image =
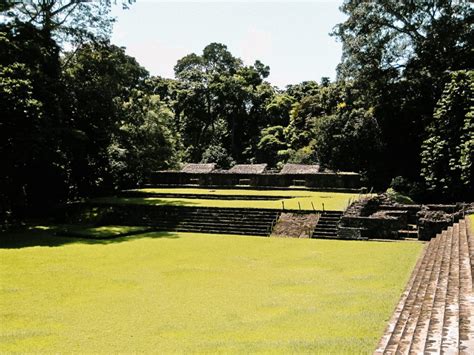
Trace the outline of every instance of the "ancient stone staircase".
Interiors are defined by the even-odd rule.
[[[193,232],[227,234],[249,235],[260,236],[268,236],[280,214],[279,210],[205,207],[173,206],[156,206],[136,205],[131,207],[130,205],[115,205],[108,214],[103,219],[101,223],[106,225],[111,224],[120,225],[120,224],[152,227],[154,230],[185,232]]]
[[[474,262],[474,236],[472,232],[472,228],[468,231],[467,221],[463,219],[449,227],[430,241],[415,267],[410,279],[381,340],[374,354],[421,354],[425,353],[470,354],[474,353],[474,294],[473,290]]]
[[[343,213],[339,211],[322,211],[317,224],[312,235],[312,238],[337,238],[337,227]]]

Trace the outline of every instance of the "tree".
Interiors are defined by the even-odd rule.
[[[135,59],[125,54],[124,50],[116,46],[97,43],[99,44],[85,44],[77,50],[64,72],[64,78],[68,95],[70,118],[67,124],[73,133],[68,141],[68,151],[70,156],[73,180],[78,195],[90,195],[106,188],[112,188],[113,184],[110,173],[108,147],[112,144],[112,139],[122,125],[128,123],[130,116],[124,114],[121,103],[126,102],[135,89],[145,88],[145,81],[148,75],[147,71],[138,64]],[[70,60],[66,55],[65,60]]]
[[[177,167],[181,157],[180,137],[175,130],[173,122],[174,117],[170,109],[160,101],[159,95],[149,95],[141,91],[134,89],[121,105],[120,122],[118,129],[113,136],[107,150],[109,158],[109,165],[114,184],[117,188],[136,187],[143,184],[153,171]]]
[[[262,130],[260,138],[257,147],[257,152],[256,157],[257,161],[263,163],[267,163],[271,167],[276,167],[281,158],[280,156],[288,147],[284,139],[284,126],[272,126]]]
[[[0,109],[2,113],[0,117],[0,153],[2,157],[2,186],[5,209],[17,214],[29,207],[42,205],[43,208],[66,197],[68,168],[62,148],[62,139],[58,136],[64,120],[62,100],[58,97],[64,90],[60,80],[59,49],[55,42],[32,26],[27,24],[2,24],[0,28]]]
[[[474,197],[472,187],[474,180],[474,71],[459,71],[451,74],[451,80],[447,84],[435,110],[433,123],[427,129],[427,137],[422,144],[421,161],[422,166],[421,174],[428,189],[434,193],[439,194],[444,198],[469,200]]]
[[[110,36],[111,31],[114,20],[110,15],[112,0],[99,1],[95,2],[71,0],[39,0],[31,1],[11,2],[11,6],[1,9],[9,21],[30,24],[36,28],[46,36],[51,38],[60,43],[66,42],[77,46],[91,40],[107,40]],[[125,9],[136,0],[123,0],[122,5]]]
[[[416,181],[420,175],[420,161],[419,156],[425,128],[433,119],[433,109],[440,96],[448,75],[448,71],[472,68],[473,61],[471,53],[473,45],[472,24],[474,9],[468,2],[439,1],[401,2],[386,0],[366,2],[347,0],[340,9],[348,16],[347,20],[336,27],[333,34],[343,42],[343,59],[338,68],[339,79],[351,82],[357,91],[358,101],[367,109],[373,108],[374,115],[379,123],[383,140],[385,144],[382,159],[391,163],[384,169],[385,183],[398,174]]]
[[[202,160],[203,154],[208,145],[220,146],[236,161],[244,161],[252,157],[256,146],[256,139],[261,129],[267,125],[267,117],[264,113],[267,101],[273,95],[274,91],[268,83],[264,82],[264,78],[269,75],[269,68],[258,61],[252,66],[244,66],[241,60],[235,57],[228,51],[226,46],[218,43],[212,43],[204,48],[202,55],[190,54],[179,60],[175,67],[175,75],[180,84],[177,90],[174,108],[184,142],[188,149],[188,160],[197,162]]]
[[[377,122],[373,115],[372,111],[361,108],[344,105],[340,105],[336,112],[331,115],[322,117],[316,122],[315,135],[315,140],[316,152],[322,166],[334,170],[362,172],[368,175],[374,181],[376,181],[376,176],[379,166],[379,155],[381,147],[380,132]]]

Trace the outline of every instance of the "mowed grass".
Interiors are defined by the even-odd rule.
[[[147,189],[133,190],[136,192],[146,194],[157,194],[157,197],[132,197],[122,198],[110,197],[94,199],[94,202],[109,204],[121,203],[126,204],[169,205],[205,207],[251,208],[281,209],[283,206],[285,209],[320,210],[329,210],[340,211],[345,209],[350,202],[364,196],[356,193],[322,192],[299,189],[291,190],[241,190],[237,189],[231,190],[222,189],[160,188],[155,188],[151,189]],[[171,194],[169,193],[184,194],[202,194],[225,195],[243,196],[247,195],[258,196],[287,196],[287,198],[276,200],[224,200],[185,198],[172,198],[160,197],[159,194]]]
[[[47,231],[29,232],[24,238],[37,238],[21,244],[21,233],[16,235],[18,248],[11,244],[0,249],[0,352],[36,352],[127,353],[136,352],[159,353],[193,352],[332,353],[371,353],[380,337],[422,248],[422,244],[415,242],[368,242],[285,239],[178,233],[150,233],[110,241],[84,241],[53,236]],[[33,244],[44,246],[19,247]]]

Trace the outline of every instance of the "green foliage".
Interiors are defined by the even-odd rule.
[[[472,184],[474,180],[474,71],[459,71],[451,74],[451,80],[447,83],[443,94],[436,107],[433,123],[427,129],[427,137],[423,143],[421,156],[422,162],[421,174],[428,188],[434,192],[449,198],[466,199],[472,198]]]
[[[59,43],[67,42],[76,46],[91,40],[107,40],[111,33],[112,25],[115,20],[110,14],[111,10],[112,0],[95,1],[57,0],[38,0],[36,1],[27,1],[11,2],[10,6],[4,9],[0,8],[7,22],[12,22],[19,21],[24,23],[28,23],[55,40]],[[123,0],[122,4],[124,8],[136,1],[134,0]]]
[[[288,150],[288,156],[287,161],[288,163],[307,164],[314,164],[318,162],[316,151],[316,142],[314,139],[310,144],[299,149],[295,151],[293,150]]]
[[[328,169],[361,171],[369,178],[369,184],[384,189],[393,177],[402,176],[409,181],[404,194],[420,196],[420,186],[428,188],[436,198],[472,198],[473,158],[472,66],[472,19],[474,7],[462,2],[395,2],[388,0],[373,2],[346,0],[340,9],[348,16],[333,32],[343,43],[343,59],[338,69],[338,82],[332,83],[325,77],[320,82],[307,81],[279,90],[265,81],[271,69],[258,61],[247,66],[221,43],[211,43],[199,54],[190,54],[180,59],[175,66],[176,79],[154,78],[122,49],[107,43],[113,21],[110,15],[111,1],[83,2],[68,0],[0,3],[1,18],[0,31],[0,153],[2,157],[2,174],[0,178],[0,215],[24,213],[30,208],[97,194],[121,187],[141,184],[152,170],[174,167],[181,160],[192,162],[215,162],[224,168],[236,163],[263,162],[277,168],[286,162],[319,163]],[[134,1],[123,0],[124,8]]]
[[[390,198],[397,203],[404,204],[413,204],[415,203],[412,198],[403,194],[392,188],[388,188],[385,194]]]
[[[348,16],[345,21],[337,26],[334,33],[343,43],[343,59],[338,69],[340,79],[352,82],[357,92],[357,101],[366,108],[373,108],[375,116],[379,124],[384,145],[381,157],[382,161],[389,162],[380,173],[384,184],[388,183],[393,176],[402,175],[414,181],[420,180],[420,162],[419,155],[424,138],[425,128],[431,124],[433,110],[442,93],[448,71],[472,68],[472,50],[473,46],[472,19],[474,8],[467,2],[435,1],[413,1],[409,3],[389,0],[375,1],[346,0],[340,9]]]
[[[73,128],[76,133],[69,141],[68,148],[71,156],[72,172],[78,195],[88,195],[96,193],[105,188],[111,188],[113,184],[109,161],[110,156],[108,150],[113,143],[118,144],[112,140],[119,135],[120,127],[137,122],[141,125],[140,119],[133,117],[123,109],[122,103],[129,100],[134,89],[143,87],[144,81],[148,74],[144,68],[140,67],[134,58],[127,56],[122,48],[106,44],[87,44],[80,47],[71,58],[67,57],[68,65],[64,72],[64,79],[68,92],[68,100],[73,112],[70,118],[69,127]],[[135,110],[136,106],[131,106],[131,111]],[[125,176],[126,181],[131,179]]]
[[[62,139],[61,135],[64,116],[62,112],[62,103],[60,99],[63,88],[58,80],[60,75],[58,54],[60,50],[53,41],[29,24],[6,25],[2,24],[0,28],[0,94],[0,153],[2,160],[2,174],[0,178],[1,214],[12,212],[20,215],[26,212],[31,205],[43,204],[43,208],[66,197],[68,166],[61,148]]]
[[[257,153],[256,157],[258,162],[266,163],[273,168],[278,163],[279,159],[279,152],[287,149],[287,145],[284,140],[284,126],[274,126],[263,129],[261,133],[260,139],[257,146]]]
[[[269,120],[268,124],[275,126],[277,125],[286,126],[289,124],[289,117],[292,106],[296,99],[286,93],[283,94],[276,94],[272,97],[270,102],[265,107],[266,112],[269,116]]]
[[[120,117],[122,122],[107,149],[109,158],[109,166],[114,183],[120,188],[127,186],[138,186],[143,184],[153,171],[177,167],[181,157],[180,136],[174,131],[174,116],[170,109],[161,102],[158,96],[151,96],[137,90],[132,90],[130,97],[122,104]]]
[[[379,160],[378,156],[381,148],[380,132],[377,121],[374,117],[371,110],[365,110],[361,108],[350,108],[344,105],[341,105],[334,115],[324,116],[317,121],[315,130],[317,153],[322,165],[338,170],[347,171],[362,171],[372,174],[376,174],[376,165]]]
[[[175,166],[182,155],[179,135],[175,133],[173,113],[149,93],[148,74],[133,58],[126,55],[123,49],[110,45],[97,33],[89,32],[95,41],[80,44],[71,52],[60,56],[61,49],[60,33],[73,34],[68,26],[76,15],[84,20],[92,15],[85,8],[88,4],[51,1],[27,4],[15,4],[7,15],[11,19],[0,25],[0,136],[0,152],[3,164],[0,179],[0,213],[2,220],[8,213],[20,217],[35,210],[42,213],[55,203],[98,193],[126,185],[137,186],[151,170]],[[22,19],[34,13],[38,12],[36,20],[23,23]],[[58,20],[63,14],[69,18],[63,22]],[[71,14],[60,13],[66,9],[71,10]],[[31,9],[22,15],[17,11]],[[110,6],[105,2],[96,6]],[[103,13],[99,15],[107,19],[107,14]],[[86,26],[83,31],[92,30]]]
[[[216,163],[217,167],[221,168],[226,169],[230,167],[235,164],[232,158],[229,154],[227,150],[220,144],[215,145],[211,143],[206,149],[203,153],[201,163]]]
[[[226,46],[218,43],[212,43],[204,48],[202,55],[190,54],[179,60],[175,68],[175,74],[179,83],[175,85],[168,85],[163,89],[163,82],[158,80],[159,90],[167,91],[167,97],[172,98],[172,103],[176,116],[176,122],[182,135],[184,146],[188,147],[188,160],[196,162],[201,161],[208,146],[221,146],[227,152],[230,160],[243,161],[253,157],[256,146],[256,139],[261,129],[265,127],[268,121],[265,111],[268,101],[273,97],[274,91],[268,83],[264,82],[264,78],[268,76],[269,68],[258,61],[252,66],[244,66],[241,60],[235,57],[228,51]],[[277,110],[279,115],[283,116],[287,115],[284,108]],[[210,155],[209,150],[206,154],[206,161]]]

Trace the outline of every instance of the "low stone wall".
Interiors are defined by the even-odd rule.
[[[363,229],[359,228],[349,227],[345,227],[339,226],[337,235],[339,239],[360,240],[364,240],[368,238],[362,236],[363,232]]]
[[[150,179],[150,183],[154,185],[170,185],[174,186],[189,185],[223,187],[230,187],[240,185],[247,185],[253,187],[287,187],[297,185],[312,188],[356,189],[361,188],[361,182],[360,175],[355,173],[339,173],[291,174],[272,174],[268,173],[260,174],[244,174],[225,172],[214,172],[206,174],[178,172],[172,171],[154,172]]]
[[[415,205],[397,204],[393,204],[391,205],[382,205],[380,206],[380,210],[385,211],[389,210],[392,211],[405,211],[407,214],[407,222],[410,224],[417,224],[418,220],[417,213],[421,210],[422,206],[423,205]]]
[[[398,239],[398,230],[406,228],[406,219],[398,217],[386,217],[382,218],[368,217],[361,217],[343,216],[341,219],[340,226],[338,232],[338,237],[345,238],[345,234],[348,234],[347,228],[356,229],[360,229],[360,238],[375,238]]]

